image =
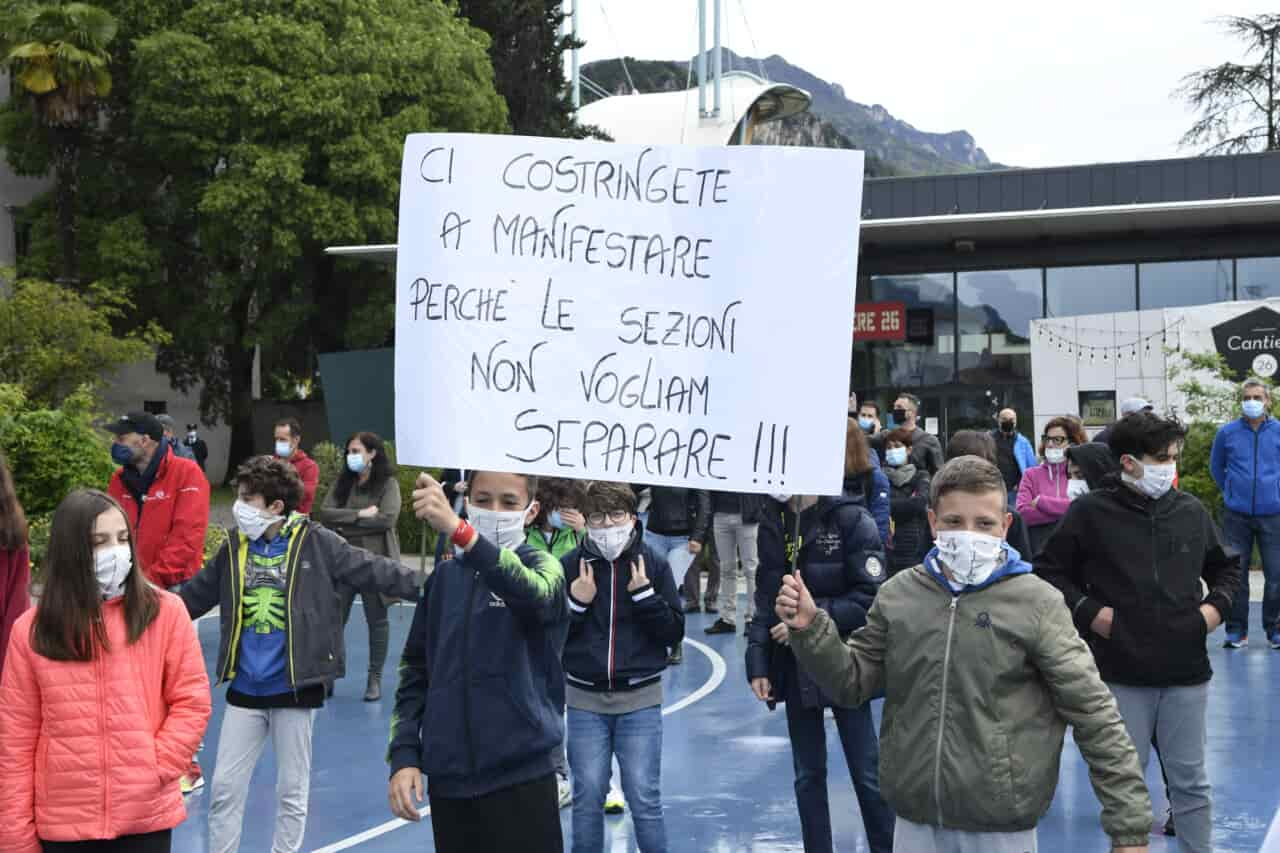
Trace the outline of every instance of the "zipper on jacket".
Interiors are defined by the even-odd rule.
[[[292,609],[297,573],[297,564],[302,542],[306,538],[307,528],[304,526],[295,531],[287,548],[286,565],[289,574],[286,593],[286,637],[287,643],[290,685],[296,696],[297,686],[295,671],[293,647]]]
[[[470,675],[470,667],[471,659],[469,637],[476,586],[480,579],[480,572],[473,569],[473,578],[468,595],[463,632],[463,689],[462,693],[464,734],[467,753],[469,775],[475,775],[475,756],[471,726],[470,699],[471,680]]]
[[[1160,596],[1161,584],[1159,570],[1159,556],[1157,552],[1157,545],[1158,541],[1157,534],[1156,511],[1155,501],[1150,505],[1151,545],[1151,550],[1153,557],[1152,569],[1156,587],[1155,604],[1157,625],[1160,621]]]
[[[958,596],[953,595],[949,607],[949,620],[943,665],[943,673],[940,702],[938,732],[935,756],[935,800],[937,811],[937,827],[944,827],[941,791],[941,767],[943,736],[945,724],[949,675],[949,663],[958,602]]]
[[[229,556],[232,560],[231,601],[233,612],[232,621],[233,629],[231,634],[227,657],[219,681],[225,681],[230,678],[234,668],[242,626],[242,606],[240,598],[245,580],[244,568],[248,558],[248,540],[237,534],[240,543],[233,552],[229,543]]]
[[[616,561],[610,561],[611,577],[611,595],[608,660],[608,687],[610,692],[614,690],[615,659],[616,627],[617,579]]]
[[[106,838],[111,836],[110,823],[110,776],[107,749],[107,739],[108,733],[105,708],[105,696],[106,684],[105,665],[103,659],[105,653],[103,649],[96,649],[95,654],[95,666],[97,673],[99,696],[98,710],[101,735],[99,740],[103,774],[103,788],[102,837]]]
[[[1258,429],[1252,430],[1254,439],[1253,458],[1253,470],[1251,500],[1251,514],[1256,516],[1256,492],[1258,477],[1258,462],[1259,438],[1262,426],[1261,424]]]

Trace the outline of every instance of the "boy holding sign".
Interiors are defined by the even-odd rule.
[[[897,816],[894,848],[919,853],[1019,853],[1036,850],[1035,827],[1053,800],[1066,726],[1070,723],[1102,806],[1102,824],[1117,851],[1146,851],[1152,812],[1143,774],[1115,702],[1072,622],[1060,592],[1031,573],[1031,567],[1003,541],[1010,522],[1004,478],[994,464],[972,456],[950,460],[933,480],[929,520],[938,544],[921,564],[884,582],[866,616],[866,624],[843,643],[838,622],[816,604],[805,578],[786,575],[774,609],[788,630],[790,646],[800,667],[840,706],[854,706],[884,692],[882,787]]]
[[[392,812],[405,820],[419,821],[423,790],[422,775],[426,773],[436,851],[443,853],[481,853],[518,850],[534,853],[559,853],[563,850],[555,768],[563,737],[564,676],[560,661],[568,627],[564,573],[558,560],[525,544],[526,528],[538,516],[536,477],[477,470],[471,473],[467,497],[468,521],[461,520],[439,483],[423,473],[413,494],[415,514],[453,542],[458,556],[437,567],[422,589],[402,658],[388,753],[392,774],[388,792]]]

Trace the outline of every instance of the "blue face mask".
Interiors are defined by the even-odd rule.
[[[346,459],[346,463],[348,470],[355,474],[359,474],[363,472],[367,466],[366,462],[362,454],[358,453],[348,453]]]
[[[559,510],[553,510],[548,517],[548,521],[551,527],[555,529],[560,530],[565,528],[565,524]]]
[[[1243,402],[1242,407],[1245,416],[1250,419],[1256,419],[1262,417],[1265,409],[1263,401],[1250,399]]]
[[[891,448],[886,451],[886,461],[890,466],[899,467],[905,464],[907,460],[907,450],[902,446],[897,448]]]
[[[111,458],[118,465],[125,466],[133,464],[137,458],[138,452],[127,445],[119,443],[113,443],[111,449]]]
[[[874,420],[869,417],[859,417],[858,422],[861,429],[868,433],[872,431],[874,427]]]

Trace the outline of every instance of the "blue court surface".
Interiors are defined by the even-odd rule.
[[[777,853],[802,850],[792,787],[793,771],[783,709],[771,713],[751,696],[743,673],[744,637],[703,634],[713,616],[690,615],[684,664],[666,674],[663,786],[670,847],[673,852],[696,851]],[[410,623],[413,608],[401,605],[391,609],[392,642],[381,703],[362,703],[368,641],[361,608],[355,607],[347,632],[348,674],[316,718],[309,816],[304,850],[322,853],[353,850],[381,853],[434,851],[428,817],[415,826],[393,819],[387,806],[387,767],[384,755],[396,684],[396,662]],[[1214,792],[1215,850],[1219,853],[1254,853],[1262,848],[1280,804],[1280,652],[1268,649],[1259,630],[1248,650],[1224,651],[1221,629],[1210,638],[1214,670],[1208,728],[1209,770]],[[1056,799],[1038,828],[1041,853],[1080,853],[1110,849],[1098,823],[1099,807],[1090,787],[1086,766],[1068,737]],[[833,724],[828,722],[829,781],[836,850],[867,851],[858,810]],[[252,780],[241,851],[270,851],[275,802],[275,768],[269,747]],[[189,820],[175,832],[173,849],[182,853],[206,851],[209,786],[189,798]],[[219,687],[201,761],[208,779],[212,779],[225,692]],[[634,851],[629,815],[605,818],[612,851]],[[198,625],[210,672],[217,652],[217,621],[208,617]],[[1154,757],[1147,777],[1161,822],[1167,805]],[[1176,851],[1174,840],[1152,835],[1151,851]],[[561,813],[568,849],[569,809]],[[1259,604],[1254,603],[1251,624],[1257,626]]]

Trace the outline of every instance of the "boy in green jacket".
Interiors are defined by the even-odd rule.
[[[881,735],[881,789],[896,814],[895,849],[923,853],[1019,853],[1036,850],[1035,828],[1054,798],[1066,725],[1071,724],[1102,808],[1102,824],[1116,851],[1147,851],[1152,809],[1137,755],[1112,697],[1074,626],[1060,592],[1031,573],[1031,567],[1003,540],[1010,522],[1003,476],[991,462],[971,456],[950,460],[932,480],[929,521],[937,542],[922,565],[899,573],[881,586],[864,625],[842,644],[835,624],[814,602],[801,576],[785,576],[775,610],[790,630],[790,644],[798,662],[840,706],[857,706],[884,692],[885,702]]]

